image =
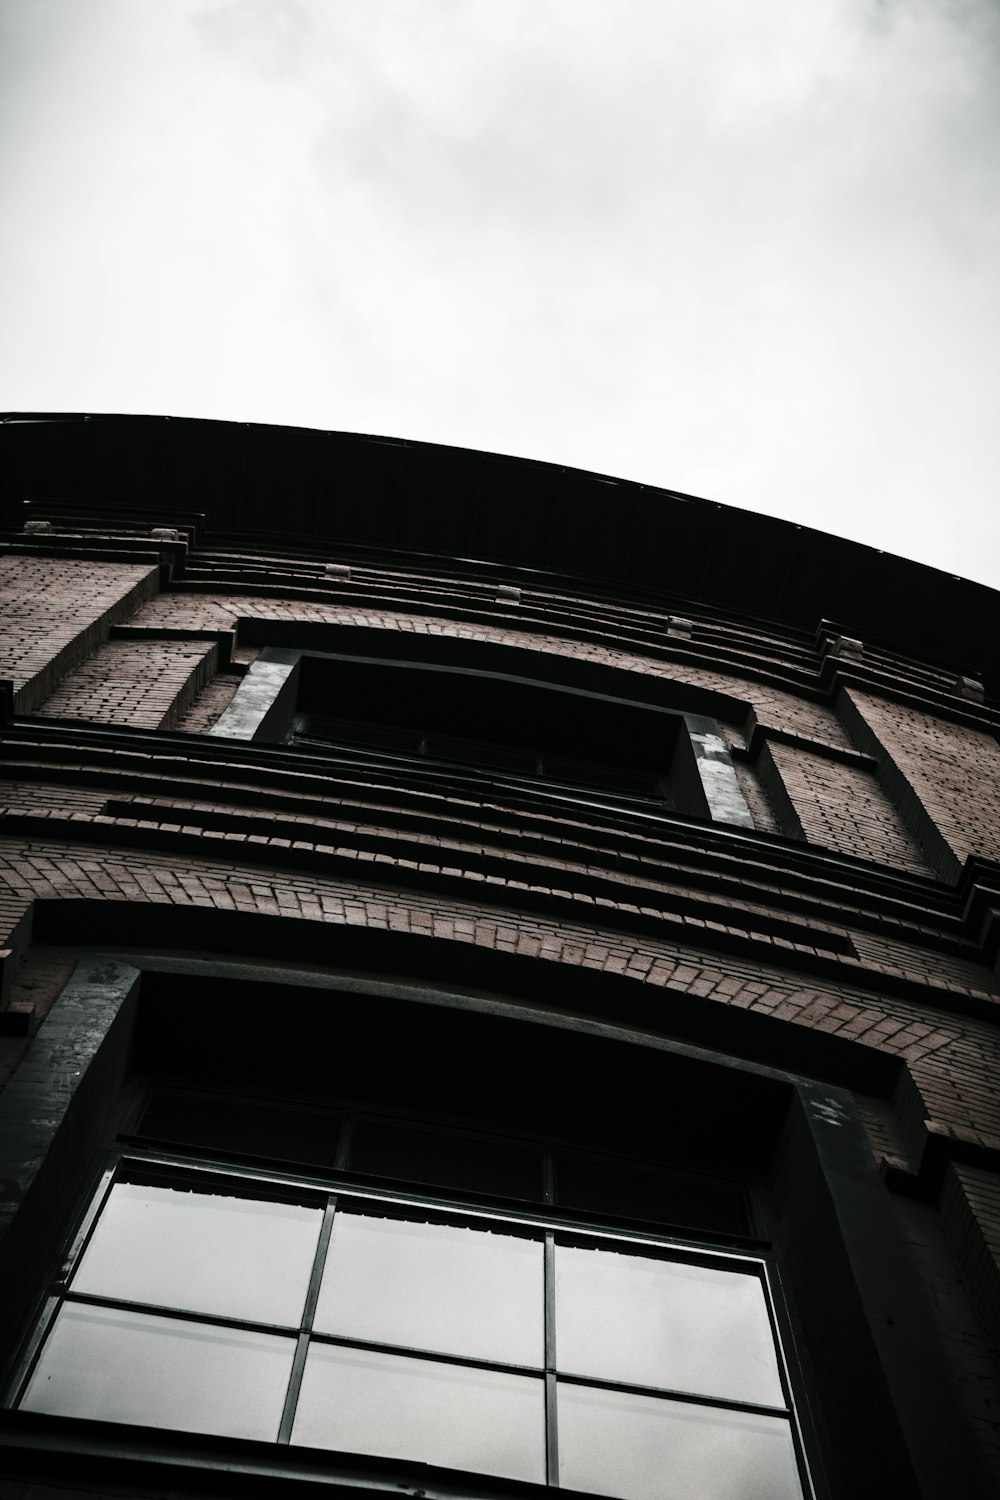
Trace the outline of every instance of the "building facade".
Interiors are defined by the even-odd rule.
[[[0,638],[0,1086],[0,1497],[283,1495],[365,1490],[429,1496],[537,1496],[547,1487],[639,1500],[834,1500],[838,1496],[987,1497],[1000,1485],[1000,745],[1000,594],[834,538],[685,496],[546,465],[376,438],[167,419],[15,416],[3,419]]]

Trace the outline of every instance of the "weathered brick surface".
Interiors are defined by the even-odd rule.
[[[130,639],[109,641],[63,679],[59,687],[45,699],[36,712],[42,717],[127,725],[150,729],[175,729],[182,714],[191,706],[200,690],[213,680],[216,672],[218,649],[214,643]]]
[[[739,787],[753,818],[755,829],[759,832],[779,834],[783,832],[773,806],[772,799],[768,796],[763,780],[757,767],[740,760],[734,760],[734,769]]]
[[[851,746],[845,731],[830,708],[780,689],[681,661],[666,663],[615,648],[565,640],[518,628],[516,620],[506,627],[469,626],[457,621],[393,613],[358,612],[347,606],[256,598],[252,596],[171,593],[152,600],[135,619],[138,625],[174,629],[236,629],[241,618],[363,626],[407,633],[444,634],[517,646],[546,654],[592,661],[692,687],[729,694],[747,704],[750,715],[748,729],[754,725],[775,728],[818,744],[844,750]],[[796,793],[808,816],[801,828],[784,828],[763,770],[744,763],[736,765],[737,778],[760,832],[797,832],[810,841],[921,873],[934,873],[879,786],[864,787],[871,814],[851,836],[826,812],[826,805],[842,793],[844,767],[815,756],[815,769],[798,778]],[[193,730],[212,726],[231,694],[216,683],[206,689],[184,726]]]
[[[1000,861],[1000,748],[993,736],[851,688],[843,691],[837,705],[859,748],[868,753],[879,753],[883,763],[883,778],[908,825],[932,853],[942,872],[954,878],[963,862],[973,853]]]
[[[790,912],[783,892],[775,890],[771,866],[756,867],[744,856],[732,865],[729,882],[720,890],[693,867],[685,871],[679,849],[667,855],[650,840],[625,854],[613,828],[595,846],[593,825],[581,843],[571,822],[556,830],[544,813],[519,812],[514,833],[497,810],[458,798],[436,797],[436,819],[382,807],[389,821],[379,821],[379,789],[374,787],[364,801],[344,800],[342,788],[319,804],[301,794],[283,797],[280,811],[261,808],[254,787],[228,781],[217,788],[219,801],[160,794],[163,757],[116,751],[104,780],[114,794],[109,801],[95,789],[13,779],[0,789],[0,815],[27,818],[45,834],[60,838],[68,818],[72,836],[84,837],[88,821],[95,837],[112,837],[112,829],[148,828],[151,843],[161,834],[180,836],[194,849],[220,839],[234,852],[259,848],[327,851],[359,871],[389,866],[405,877],[422,876],[481,882],[487,890],[525,891],[583,915],[595,907],[630,924],[659,922],[665,930],[687,926],[692,940],[713,944],[714,935],[761,942],[772,952],[807,960],[818,952],[833,957],[846,974],[899,978],[937,993],[975,997],[1000,1007],[1000,977],[982,963],[920,939],[910,920],[894,935],[888,915],[876,926],[859,923],[865,907],[841,887],[841,899],[852,903],[834,921],[822,902],[834,895],[828,882],[822,884],[807,916],[793,909],[801,904],[802,887]],[[134,783],[138,775],[148,789],[118,792],[113,764]],[[249,799],[254,812],[248,817],[239,807]],[[734,902],[733,875],[739,878],[739,900]]]
[[[233,675],[218,675],[195,695],[189,707],[178,715],[174,728],[184,733],[204,733],[211,729],[229,705],[239,685],[239,678]]]
[[[872,772],[801,747],[772,741],[760,755],[761,778],[778,810],[778,816],[786,833],[800,832],[805,841],[917,875],[934,876],[935,870]]]
[[[478,882],[479,900],[449,899],[445,894],[365,881],[362,861],[355,880],[323,879],[253,866],[254,839],[234,839],[240,862],[190,859],[141,851],[111,851],[99,845],[0,842],[0,889],[15,897],[106,899],[294,917],[324,923],[421,934],[492,951],[524,954],[550,962],[622,975],[660,990],[702,997],[707,1004],[741,1008],[854,1040],[906,1061],[919,1084],[926,1114],[964,1139],[1000,1139],[1000,1097],[982,1085],[1000,1066],[1000,1035],[990,1024],[965,1017],[927,1013],[926,1008],[852,985],[804,981],[792,968],[698,951],[698,924],[692,926],[690,943],[630,937],[602,926],[596,906],[591,926],[491,906],[489,882]],[[405,883],[407,861],[398,862]]]
[[[591,661],[731,695],[752,707],[758,722],[843,748],[851,746],[845,731],[830,708],[776,688],[742,678],[735,672],[716,671],[682,661],[663,662],[637,653],[588,642],[575,641],[521,628],[516,618],[492,625],[468,624],[462,621],[390,611],[358,610],[346,605],[319,604],[306,600],[279,600],[243,595],[187,594],[175,592],[153,599],[135,618],[136,625],[175,629],[235,629],[241,619],[286,621],[361,626],[407,633],[445,635],[531,649],[544,654]]]
[[[0,677],[14,681],[18,712],[29,712],[45,697],[49,695],[65,672],[80,664],[106,637],[111,625],[128,619],[145,599],[150,598],[158,586],[157,570],[124,564],[12,556],[0,556],[0,612],[4,626],[0,640]]]

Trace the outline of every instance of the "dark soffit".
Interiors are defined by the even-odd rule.
[[[676,492],[537,461],[374,436],[187,418],[37,413],[2,416],[2,500],[6,525],[17,525],[23,501],[67,500],[110,509],[156,508],[204,511],[211,540],[342,548],[367,547],[561,573],[640,595],[684,600],[813,632],[824,617],[863,637],[886,639],[915,654],[948,661],[985,680],[990,697],[1000,695],[1000,593],[975,583],[807,528]]]

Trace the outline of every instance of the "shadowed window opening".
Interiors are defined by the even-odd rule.
[[[362,750],[386,755],[412,757],[567,786],[591,787],[629,797],[656,798],[665,808],[673,808],[670,769],[683,719],[665,711],[507,677],[367,660],[363,662],[302,655],[295,713],[287,735],[289,743],[308,749]]]

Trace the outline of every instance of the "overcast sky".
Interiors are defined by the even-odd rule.
[[[1000,587],[1000,4],[995,0],[0,0],[0,409],[167,413],[374,432],[539,458],[678,489],[800,521]]]

